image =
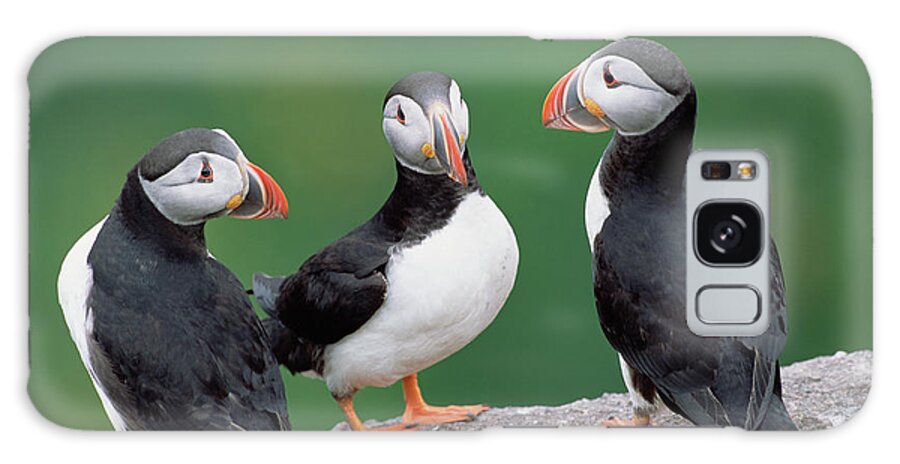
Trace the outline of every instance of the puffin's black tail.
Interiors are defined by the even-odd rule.
[[[262,321],[263,326],[268,336],[271,348],[279,364],[283,365],[294,374],[301,372],[312,370],[314,366],[311,347],[303,340],[299,338],[288,328],[275,318],[269,318]]]
[[[765,416],[758,429],[759,430],[797,430],[797,427],[790,417],[780,396],[773,396],[771,400]]]
[[[268,336],[272,350],[280,364],[285,366],[293,373],[303,372],[313,368],[313,364],[309,345],[281,322],[277,317],[276,302],[279,295],[281,286],[286,277],[280,276],[270,276],[263,273],[255,273],[252,280],[253,286],[253,292],[260,306],[269,317],[261,322]]]
[[[782,399],[782,395],[780,369],[780,365],[776,364],[776,371],[773,392],[763,420],[760,424],[758,430],[799,430],[791,418]]]
[[[274,277],[263,273],[254,273],[252,280],[253,293],[262,309],[271,317],[277,317],[276,308],[276,303],[277,299],[280,294],[280,289],[282,284],[287,278],[279,275]]]

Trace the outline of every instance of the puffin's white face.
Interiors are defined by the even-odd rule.
[[[634,62],[618,56],[606,56],[599,59],[586,63],[586,69],[581,73],[578,85],[579,97],[589,111],[601,120],[605,117],[605,121],[625,135],[632,135],[646,133],[660,124],[683,99],[670,94],[656,83]]]
[[[424,174],[438,174],[445,173],[458,182],[465,184],[467,180],[461,157],[469,134],[469,119],[467,106],[455,81],[451,81],[447,95],[422,104],[404,95],[394,95],[384,104],[383,119],[383,131],[394,152],[395,156],[405,167]]]
[[[219,129],[188,129],[169,137],[154,148],[138,165],[138,176],[144,192],[159,212],[171,222],[181,225],[195,225],[226,214],[245,219],[278,218],[287,217],[288,209],[287,201],[280,187],[265,171],[249,162],[232,138],[225,132]],[[150,175],[140,169],[145,166],[156,174]]]
[[[249,182],[246,170],[236,162],[216,153],[198,152],[189,155],[171,171],[151,182],[141,177],[141,182],[146,194],[161,213],[172,222],[182,225],[193,225],[226,214],[241,204],[249,189]]]

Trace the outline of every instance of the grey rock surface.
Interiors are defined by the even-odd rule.
[[[865,401],[870,387],[872,356],[872,351],[860,351],[851,353],[840,352],[795,363],[782,369],[783,395],[788,410],[800,430],[815,430],[835,427],[846,421],[860,409]],[[578,427],[594,427],[610,417],[628,418],[632,416],[629,396],[624,393],[606,393],[595,399],[582,399],[559,406],[531,406],[494,408],[480,415],[472,421],[441,425],[420,426],[416,430],[480,430],[489,428]],[[658,426],[691,427],[693,425],[662,407],[653,417],[653,425]],[[399,423],[399,417],[384,422],[366,421],[367,427],[377,427]],[[343,422],[335,426],[333,430],[349,430],[347,424]]]

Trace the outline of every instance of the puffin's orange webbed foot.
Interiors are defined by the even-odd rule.
[[[651,425],[651,419],[649,415],[636,415],[631,419],[611,418],[603,421],[602,426],[607,428],[612,427],[646,427]]]
[[[387,426],[371,428],[365,426],[355,413],[352,401],[352,396],[336,399],[345,416],[347,422],[352,431],[374,431],[378,432],[385,431],[408,431],[413,430],[419,425],[414,423],[401,423]]]
[[[414,408],[408,408],[403,416],[403,422],[410,424],[439,424],[457,422],[472,421],[480,414],[488,410],[489,406],[483,405],[459,406],[436,407],[425,404]]]
[[[480,414],[491,408],[485,405],[450,406],[442,407],[431,406],[425,403],[418,385],[416,373],[403,379],[403,388],[406,405],[406,409],[403,415],[403,424],[437,424],[472,421]]]

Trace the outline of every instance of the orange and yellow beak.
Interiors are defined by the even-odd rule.
[[[435,156],[450,178],[464,186],[468,184],[466,170],[462,159],[465,141],[464,135],[460,134],[448,112],[439,109],[432,114],[432,126],[434,137],[434,149],[430,152],[430,156]],[[423,151],[429,156],[427,148],[423,147]]]
[[[542,122],[545,127],[550,128],[594,133],[606,131],[610,129],[605,113],[596,102],[588,98],[583,98],[579,93],[579,83],[580,77],[586,65],[583,63],[568,72],[556,82],[546,97],[542,109]]]
[[[235,209],[231,210],[230,216],[243,219],[288,218],[288,201],[281,188],[273,178],[262,169],[252,163],[246,162],[249,181],[249,189],[247,194]],[[228,202],[230,207],[233,202]]]

